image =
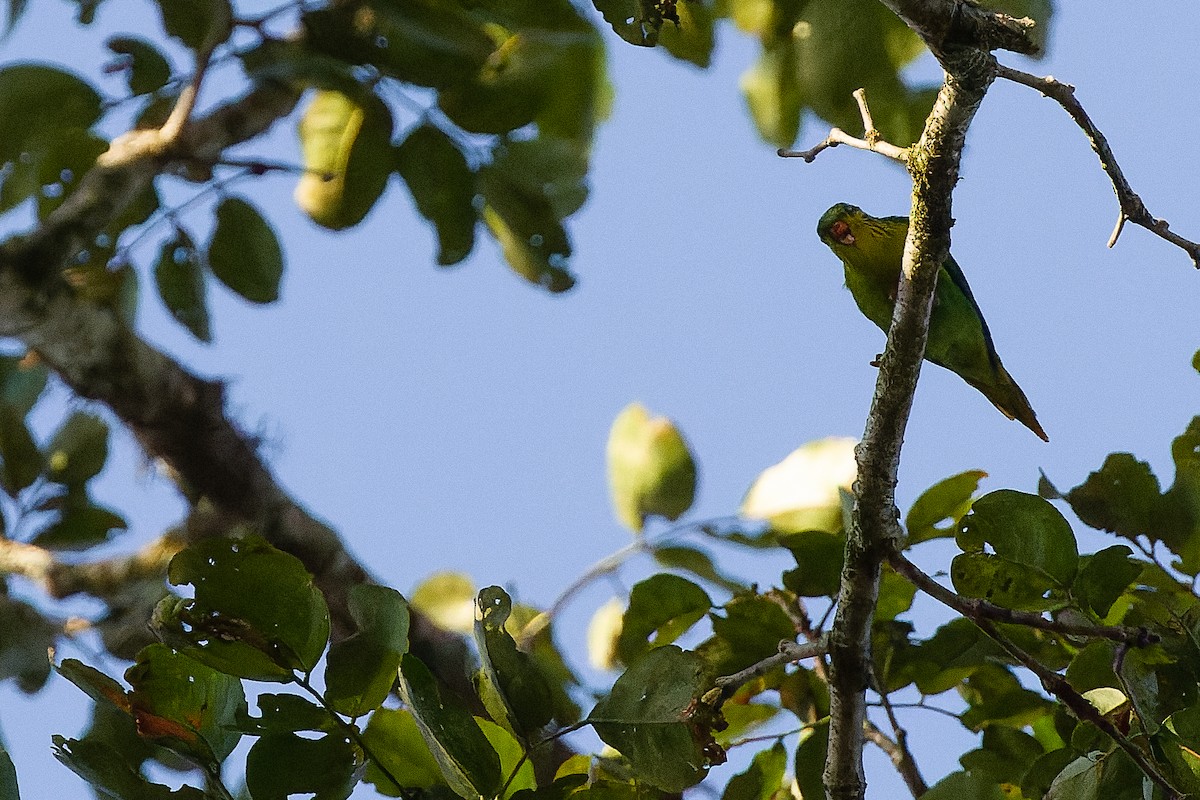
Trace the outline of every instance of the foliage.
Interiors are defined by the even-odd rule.
[[[103,546],[127,526],[119,513],[92,501],[91,485],[108,461],[109,417],[75,409],[41,442],[29,422],[52,367],[30,352],[0,356],[0,452],[5,588],[0,594],[0,677],[36,693],[51,674],[44,654],[66,636],[50,607],[55,599],[86,591],[106,607],[95,623],[111,656],[130,662],[121,681],[73,657],[53,667],[95,702],[91,727],[78,738],[54,737],[55,755],[105,798],[233,798],[229,775],[243,773],[250,798],[345,798],[363,781],[385,796],[601,800],[668,797],[703,782],[734,746],[764,743],[723,791],[727,800],[771,800],[791,791],[817,795],[829,740],[829,669],[822,654],[805,667],[779,659],[780,644],[821,643],[839,587],[853,488],[853,441],[830,439],[805,444],[752,481],[736,518],[692,520],[699,461],[676,424],[633,403],[614,421],[607,456],[614,513],[635,538],[605,569],[647,552],[667,571],[644,577],[591,637],[598,663],[623,669],[598,697],[589,697],[553,637],[554,612],[516,604],[505,590],[442,574],[405,597],[363,579],[345,592],[344,614],[309,562],[270,543],[272,522],[215,503],[179,477],[192,513],[154,559],[122,560],[111,575],[83,570],[60,554]],[[362,223],[397,177],[436,236],[440,266],[462,263],[485,230],[518,276],[553,293],[575,285],[568,221],[587,199],[591,141],[610,101],[599,21],[567,0],[376,0],[290,5],[264,18],[248,18],[226,0],[159,0],[163,42],[116,35],[107,42],[130,95],[107,104],[87,79],[44,63],[0,67],[0,212],[22,209],[44,226],[61,220],[88,175],[106,175],[124,142],[161,134],[215,61],[239,65],[246,89],[282,91],[299,100],[296,204],[318,226],[340,232]],[[977,497],[986,473],[971,469],[934,484],[907,510],[902,557],[936,540],[956,548],[941,595],[897,557],[884,572],[870,636],[875,698],[925,704],[953,692],[962,710],[951,713],[979,742],[925,797],[1100,797],[1200,792],[1199,652],[1200,416],[1171,444],[1176,476],[1165,490],[1146,462],[1120,452],[1065,494],[1043,479],[1043,497],[1000,488]],[[791,145],[807,112],[850,130],[859,119],[851,91],[867,87],[880,133],[904,145],[918,137],[935,92],[901,74],[924,50],[919,38],[881,4],[867,0],[595,0],[595,10],[622,40],[702,67],[710,63],[720,19],[757,38],[762,52],[741,83],[753,123],[767,143]],[[129,238],[158,235],[153,285],[168,311],[198,340],[212,337],[206,290],[213,277],[251,303],[274,303],[285,268],[285,245],[255,201],[251,179],[288,164],[189,150],[171,139],[154,158],[173,164],[158,180],[201,185],[191,203],[163,209],[153,182],[108,215],[81,245],[72,226],[58,230],[73,262],[60,277],[70,297],[111,311],[110,325],[130,340],[137,297]],[[419,628],[473,661],[473,692],[464,693],[417,637]],[[918,587],[948,601],[960,615],[933,631],[919,631],[909,613]],[[723,573],[719,555],[740,549],[776,558],[752,583]],[[1065,513],[1121,541],[1085,553]],[[589,726],[608,749],[565,754],[559,739]],[[38,604],[7,593],[8,574],[35,578],[48,596]],[[0,798],[16,798],[20,771],[0,746]],[[986,3],[1048,22],[1049,2]],[[125,112],[136,133],[112,146],[101,136]],[[77,0],[80,24],[93,24],[101,0]],[[117,636],[150,620],[157,642]],[[18,24],[28,4],[9,0],[8,25]],[[164,769],[179,772],[176,790],[155,781]],[[876,739],[903,756],[904,736]],[[194,62],[181,74],[171,58],[181,51]],[[280,15],[292,32],[272,34]]]

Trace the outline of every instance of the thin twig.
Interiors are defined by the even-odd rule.
[[[1151,215],[1141,198],[1133,189],[1124,175],[1104,134],[1098,129],[1075,96],[1074,86],[1061,82],[1050,76],[1040,77],[1001,65],[997,65],[997,76],[1034,89],[1059,103],[1087,136],[1093,150],[1099,157],[1102,169],[1108,174],[1119,204],[1118,219],[1107,244],[1110,249],[1116,244],[1126,221],[1135,223],[1187,252],[1196,268],[1200,269],[1200,244],[1180,236],[1169,230],[1168,222]]]
[[[826,642],[822,639],[817,641],[801,644],[787,640],[779,642],[779,652],[760,661],[732,675],[717,678],[714,682],[715,686],[721,690],[718,700],[713,705],[718,705],[729,698],[744,684],[762,676],[779,666],[808,658],[822,656],[827,650]]]
[[[993,604],[981,599],[965,597],[944,587],[918,568],[901,553],[897,552],[891,555],[890,562],[895,570],[927,594],[960,613],[972,621],[987,620],[1039,629],[1064,635],[1107,639],[1133,646],[1144,647],[1160,640],[1160,636],[1144,627],[1106,626],[1049,619],[1037,613],[1017,611]]]
[[[960,722],[962,721],[961,715],[955,712],[925,703],[922,698],[922,701],[914,703],[909,702],[891,703],[891,709],[917,709],[926,710],[938,713]],[[880,708],[883,704],[878,704]],[[873,706],[877,704],[868,704]]]
[[[797,151],[780,148],[777,152],[778,157],[791,158],[801,158],[807,163],[813,162],[819,153],[827,149],[843,144],[859,149],[875,152],[901,163],[906,163],[909,155],[909,149],[899,147],[884,140],[881,133],[875,127],[866,99],[865,89],[861,88],[852,93],[859,107],[864,127],[864,138],[860,139],[852,136],[837,127],[832,127],[826,139],[807,150]]]
[[[890,759],[914,798],[921,798],[928,790],[928,786],[919,771],[905,740],[906,733],[903,728],[898,728],[893,720],[893,726],[896,730],[896,740],[889,737],[868,719],[863,725],[864,737],[881,749]]]

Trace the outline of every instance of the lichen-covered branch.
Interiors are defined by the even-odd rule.
[[[1074,87],[1050,77],[1040,77],[1000,65],[997,76],[1029,87],[1058,102],[1084,132],[1093,150],[1100,159],[1102,169],[1108,174],[1119,204],[1118,220],[1108,242],[1108,247],[1114,247],[1126,221],[1139,225],[1187,252],[1196,268],[1200,269],[1200,244],[1187,239],[1171,231],[1167,221],[1153,216],[1125,177],[1105,136],[1094,123],[1074,94]]]
[[[894,497],[901,447],[927,339],[929,316],[939,268],[949,252],[952,191],[958,179],[960,160],[967,129],[995,75],[995,63],[990,53],[983,49],[956,48],[938,52],[947,76],[920,140],[911,148],[907,166],[913,181],[913,198],[901,280],[891,327],[864,436],[856,451],[858,465],[857,498],[848,539],[835,619],[830,634],[830,743],[824,778],[829,797],[836,800],[864,798],[866,783],[862,765],[863,727],[866,720],[865,696],[870,668],[870,632],[878,593],[881,564],[902,536]]]
[[[964,597],[944,587],[917,567],[898,551],[890,555],[890,562],[896,572],[912,582],[917,588],[971,620],[987,620],[1039,629],[1070,636],[1102,638],[1133,646],[1144,647],[1159,641],[1160,637],[1144,627],[1106,626],[1087,623],[1074,623],[1046,618],[1037,613],[1017,611],[993,604],[979,598]]]
[[[969,0],[880,0],[883,4],[896,14],[925,41],[932,51],[943,63],[946,56],[955,50],[970,49],[985,51],[1004,50],[1033,55],[1039,50],[1028,35],[1035,23],[1030,19],[1014,17],[982,8]]]

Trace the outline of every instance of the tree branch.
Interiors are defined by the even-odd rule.
[[[751,680],[761,677],[777,667],[807,658],[818,657],[828,651],[824,638],[816,641],[801,644],[788,640],[782,640],[779,644],[779,652],[736,673],[715,679],[714,685],[721,690],[719,696],[713,704],[715,706],[733,696],[740,687]]]
[[[964,597],[944,587],[917,567],[901,553],[895,552],[890,557],[889,561],[897,573],[902,575],[924,592],[973,621],[985,619],[1003,623],[1020,625],[1065,635],[1108,639],[1128,645],[1144,647],[1159,641],[1159,635],[1143,627],[1107,626],[1084,623],[1074,623],[1046,618],[1036,613],[1017,611],[993,604],[981,599]]]
[[[857,800],[865,796],[865,777],[862,766],[863,726],[866,720],[865,697],[870,671],[870,634],[879,585],[881,564],[902,536],[894,495],[901,447],[927,339],[928,323],[938,272],[949,251],[952,190],[958,179],[959,164],[967,129],[995,75],[995,61],[987,51],[963,48],[938,52],[947,75],[920,140],[912,147],[907,165],[914,182],[912,208],[897,301],[865,432],[856,452],[858,467],[856,499],[841,581],[836,615],[830,635],[830,746],[823,779],[831,800]],[[915,5],[884,1],[890,7]],[[926,41],[938,34],[921,32]],[[914,4],[935,7],[944,3]]]
[[[1105,136],[1096,126],[1075,96],[1073,86],[1059,81],[1050,76],[1040,77],[1001,65],[997,69],[998,76],[1034,89],[1059,103],[1086,135],[1093,150],[1099,157],[1102,169],[1108,174],[1119,203],[1118,219],[1107,245],[1111,249],[1116,243],[1127,220],[1139,225],[1187,252],[1196,268],[1200,269],[1200,244],[1182,237],[1169,230],[1168,221],[1153,217],[1125,177]]]
[[[1030,55],[1038,52],[1038,48],[1029,37],[1029,32],[1034,26],[1033,20],[1026,18],[1014,18],[1005,14],[989,11],[968,0],[880,0],[883,4],[896,14],[923,39],[941,62],[954,50],[963,48],[990,51],[1000,49]]]
[[[892,739],[869,720],[864,723],[864,736],[883,751],[891,761],[915,800],[917,800],[928,791],[928,786],[922,776],[906,742],[907,733],[896,721],[890,706],[885,702],[884,706],[896,732],[896,738]]]
[[[839,128],[833,127],[825,139],[808,150],[798,151],[781,148],[776,152],[778,156],[788,158],[801,158],[807,163],[812,163],[820,152],[844,144],[859,149],[876,152],[901,163],[906,163],[908,156],[908,150],[883,140],[881,132],[875,126],[867,103],[865,89],[860,88],[852,93],[858,104],[864,127],[864,138],[860,139],[847,134]]]

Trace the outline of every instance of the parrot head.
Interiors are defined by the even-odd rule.
[[[868,216],[859,208],[850,204],[840,203],[828,209],[819,220],[817,231],[819,238],[838,254],[841,248],[853,246],[861,234],[861,230],[856,233],[856,229],[861,228]]]

